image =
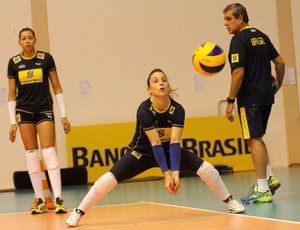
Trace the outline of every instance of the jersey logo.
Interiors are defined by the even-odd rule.
[[[16,116],[16,120],[17,122],[21,122],[21,115],[18,113]]]
[[[30,69],[32,70],[27,70],[19,71],[19,75],[18,75],[21,85],[36,83],[44,82],[43,81],[43,74],[42,69]]]
[[[166,142],[170,141],[171,137],[171,128],[161,128],[157,127],[156,129],[159,135],[160,141],[162,142]]]
[[[154,117],[156,113],[154,106],[152,105],[151,104],[150,108],[149,108],[153,115]]]
[[[239,55],[237,52],[236,54],[232,54],[231,57],[231,63],[238,63],[239,61]]]
[[[53,113],[51,112],[46,112],[45,114],[48,118],[53,119]]]
[[[266,44],[263,38],[264,37],[258,37],[256,38],[252,38],[251,41],[252,46],[263,45],[265,45]]]
[[[172,116],[174,112],[175,111],[175,107],[174,106],[170,106],[169,112]]]
[[[165,130],[163,129],[159,129],[161,130],[158,130],[159,137],[163,137],[165,134]]]
[[[19,54],[18,56],[14,57],[13,60],[14,64],[16,64],[21,61],[21,58]]]
[[[134,151],[132,151],[131,154],[132,155],[135,157],[139,160],[142,156],[143,155],[138,152]]]
[[[26,68],[26,65],[24,64],[22,64],[18,66],[18,69],[22,69]]]
[[[38,59],[40,59],[44,60],[45,56],[45,53],[38,53],[37,56]]]

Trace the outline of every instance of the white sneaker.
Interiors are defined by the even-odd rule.
[[[76,207],[70,214],[68,218],[66,219],[65,224],[71,227],[74,227],[78,226],[78,223],[81,217],[80,211],[79,213],[77,209],[76,211]]]
[[[244,213],[246,209],[244,206],[237,201],[233,199],[231,200],[227,203],[226,202],[227,209],[228,207],[228,212],[231,213],[235,214],[238,213]]]

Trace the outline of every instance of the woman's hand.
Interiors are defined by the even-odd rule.
[[[65,134],[68,134],[71,130],[71,125],[67,118],[66,117],[62,117],[64,118],[61,118],[61,122],[63,126],[63,128],[65,132]]]
[[[177,191],[179,187],[179,172],[177,171],[178,172],[174,171],[176,172],[172,172],[172,177],[169,172],[165,172],[164,174],[165,178],[165,188],[170,194],[175,195],[177,194]]]
[[[12,143],[14,143],[14,142],[16,138],[17,126],[18,125],[15,124],[11,125],[11,127],[9,133],[9,138]]]
[[[173,190],[175,193],[176,195],[179,188],[180,184],[179,177],[179,171],[172,171],[172,176],[174,188]]]

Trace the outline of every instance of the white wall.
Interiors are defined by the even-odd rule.
[[[193,53],[197,46],[207,41],[213,41],[217,43],[227,52],[231,37],[223,25],[223,8],[233,1],[219,0],[99,0],[47,0],[50,47],[50,52],[54,56],[65,95],[69,119],[73,126],[134,121],[137,107],[147,96],[146,87],[146,79],[150,71],[154,68],[162,68],[167,73],[173,87],[178,87],[179,101],[184,105],[187,117],[213,116],[218,114],[218,102],[227,97],[230,83],[230,72],[228,63],[220,74],[210,78],[202,78],[205,87],[203,91],[195,91],[193,78],[196,73],[191,62]],[[6,69],[7,60],[16,52],[17,33],[23,26],[31,26],[29,1],[7,1],[7,2],[9,10],[0,9],[0,21],[7,30],[8,36],[4,37],[0,36],[2,46],[0,51],[2,77],[0,82],[1,86],[7,88]],[[0,174],[0,189],[13,187],[12,180],[12,172],[18,170],[26,170],[23,148],[20,139],[12,146],[7,137],[9,125],[8,112],[6,106],[0,106],[1,111],[0,130],[2,148]],[[265,139],[268,145],[274,167],[287,166],[286,145],[284,136],[285,132],[282,99],[282,95],[280,91],[276,97],[277,102],[271,115],[268,133]],[[247,7],[251,25],[265,31],[271,38],[275,46],[278,47],[278,34],[276,20],[276,10],[275,1],[270,0],[239,1]],[[57,142],[58,152],[62,168],[67,166],[65,135],[57,121]],[[92,86],[92,95],[87,97],[81,97],[79,91],[79,80],[88,80]],[[6,15],[13,19],[7,21]],[[37,39],[43,39],[37,34]],[[17,15],[12,17],[11,12]]]
[[[294,33],[295,49],[296,67],[295,65],[296,73],[296,81],[299,82],[300,82],[300,76],[299,72],[300,68],[300,30],[299,26],[300,22],[300,17],[299,13],[300,9],[300,2],[297,0],[291,0],[291,6],[293,18],[293,29]],[[298,92],[299,102],[300,104],[300,87],[298,87]],[[298,69],[298,74],[297,72]]]
[[[7,0],[1,1],[0,14],[0,29],[1,27],[0,39],[0,90],[5,92],[5,98],[0,97],[0,171],[0,189],[9,188],[13,187],[13,172],[19,170],[23,170],[25,167],[24,149],[19,134],[17,141],[13,144],[9,141],[8,136],[10,125],[7,107],[7,86],[8,82],[7,77],[7,65],[10,57],[20,52],[18,41],[18,35],[20,28],[31,26],[31,17],[30,0]]]

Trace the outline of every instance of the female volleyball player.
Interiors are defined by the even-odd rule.
[[[94,184],[80,204],[70,215],[65,222],[68,226],[77,226],[81,216],[84,214],[120,182],[131,178],[153,167],[160,167],[164,175],[165,181],[165,188],[171,194],[176,195],[180,185],[180,181],[179,176],[180,172],[186,172],[193,173],[199,176],[216,195],[227,204],[228,212],[235,213],[241,213],[245,211],[245,207],[231,197],[217,170],[209,163],[203,160],[194,154],[184,149],[180,148],[180,141],[184,126],[185,112],[183,107],[173,99],[174,91],[170,86],[167,77],[163,71],[159,69],[154,69],[150,74],[147,81],[147,90],[151,97],[141,103],[137,111],[137,117],[136,130],[133,139],[129,145],[127,153],[113,166],[109,172],[101,176]]]
[[[17,126],[18,125],[24,146],[28,172],[37,200],[36,204],[31,208],[31,214],[40,214],[47,211],[43,189],[40,165],[39,144],[40,146],[42,155],[46,165],[55,199],[55,213],[67,213],[62,196],[60,168],[55,146],[55,127],[53,109],[53,101],[50,93],[49,84],[50,80],[56,99],[61,115],[61,121],[66,135],[72,129],[66,116],[63,92],[58,77],[54,60],[50,53],[35,50],[36,39],[34,31],[29,28],[24,28],[19,33],[19,44],[22,48],[22,52],[9,60],[8,67],[9,90],[8,99],[8,105],[11,124],[9,135],[9,139],[14,142],[16,138]],[[40,142],[38,145],[38,137]]]

